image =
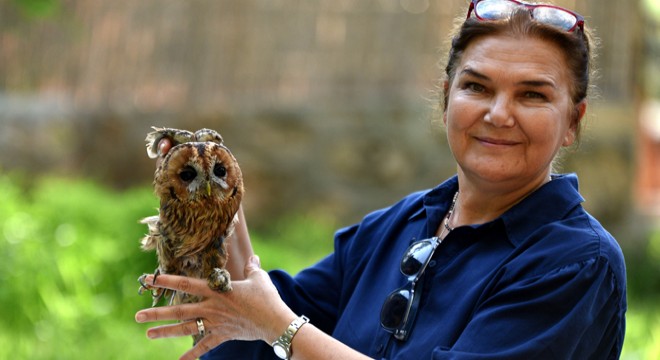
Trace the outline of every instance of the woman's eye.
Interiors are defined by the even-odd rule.
[[[469,90],[473,92],[480,93],[485,91],[485,87],[480,84],[471,82],[464,85],[465,89]]]
[[[545,95],[538,92],[530,91],[529,91],[524,94],[526,98],[535,99],[539,99],[544,100],[548,98]]]

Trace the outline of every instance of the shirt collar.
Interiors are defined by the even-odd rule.
[[[544,225],[562,218],[571,210],[584,201],[578,190],[578,177],[572,173],[563,175],[552,175],[552,180],[542,186],[506,212],[493,222],[502,222],[509,241],[515,246],[519,245],[534,231]],[[409,221],[426,215],[429,229],[436,229],[448,210],[452,199],[458,188],[458,181],[455,175],[427,193],[423,199],[423,206],[411,215]]]
[[[409,221],[411,221],[425,216],[427,220],[427,229],[429,233],[427,237],[435,236],[435,232],[441,221],[449,209],[454,195],[458,188],[458,183],[457,176],[455,175],[426,193],[423,197],[423,206],[421,207],[409,217]]]
[[[578,177],[574,174],[568,174],[564,175],[552,175],[552,181],[545,184],[524,199],[506,212],[500,217],[503,222],[510,241],[516,246],[520,245],[530,234],[544,225],[558,220],[564,218],[567,214],[584,200],[578,191]]]

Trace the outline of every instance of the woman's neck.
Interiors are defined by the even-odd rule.
[[[514,182],[491,183],[481,180],[476,182],[461,173],[459,168],[458,178],[460,193],[456,200],[453,213],[448,225],[453,228],[464,225],[485,223],[495,219],[528,196],[530,194],[551,180],[549,173],[543,174],[536,179],[524,183]]]

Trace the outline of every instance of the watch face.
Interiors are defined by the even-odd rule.
[[[277,356],[282,359],[287,359],[288,357],[288,351],[284,348],[282,344],[277,343],[273,345],[273,347],[274,351]]]

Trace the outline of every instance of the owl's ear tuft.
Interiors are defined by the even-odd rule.
[[[204,129],[197,130],[194,135],[197,142],[213,142],[222,145],[223,143],[223,139],[221,135],[217,132],[216,131],[211,129],[203,128]]]

